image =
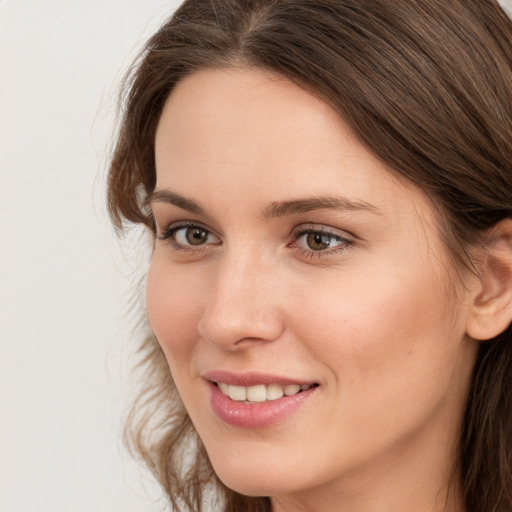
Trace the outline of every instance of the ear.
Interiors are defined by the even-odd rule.
[[[471,297],[470,310],[467,323],[466,332],[472,338],[478,340],[490,340],[505,330],[512,323],[512,219],[504,219],[491,230],[488,242],[482,250],[480,274],[476,279],[476,285]]]

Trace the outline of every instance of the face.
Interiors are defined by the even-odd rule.
[[[476,351],[465,335],[467,312],[462,289],[455,293],[450,263],[439,239],[435,216],[425,194],[397,178],[359,142],[329,106],[286,80],[258,70],[203,70],[183,80],[167,100],[156,134],[157,185],[152,202],[158,233],[147,284],[147,305],[151,325],[167,359],[178,390],[219,477],[228,486],[244,494],[274,496],[276,502],[337,494],[354,495],[362,488],[376,488],[406,479],[442,479],[448,474]]]

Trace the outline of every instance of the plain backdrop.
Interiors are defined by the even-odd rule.
[[[0,512],[149,512],[163,510],[159,492],[122,450],[119,420],[126,397],[123,369],[131,352],[123,314],[129,265],[125,265],[104,211],[104,175],[115,110],[117,83],[144,41],[177,6],[177,0],[0,0]]]
[[[123,313],[130,268],[114,239],[104,208],[104,173],[114,117],[116,84],[147,36],[176,8],[177,0],[0,0],[0,512],[150,512],[163,510],[159,492],[124,452],[120,443],[120,417],[126,398],[124,368],[130,352],[129,326]]]

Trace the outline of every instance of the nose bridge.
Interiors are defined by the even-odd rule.
[[[217,270],[210,296],[199,325],[200,334],[214,344],[232,349],[245,344],[241,342],[270,341],[277,339],[283,330],[276,294],[276,264],[248,244],[242,249],[227,250],[218,263]]]

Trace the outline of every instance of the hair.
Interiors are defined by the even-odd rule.
[[[108,203],[112,221],[119,230],[132,223],[145,225],[154,235],[154,220],[145,200],[155,187],[154,139],[162,108],[178,82],[196,71],[205,69],[248,67],[271,71],[292,81],[334,108],[362,143],[386,165],[424,191],[437,210],[442,238],[456,269],[469,264],[469,248],[484,243],[484,234],[501,220],[512,217],[512,22],[494,0],[187,0],[151,38],[126,77],[121,94],[122,115],[109,171]],[[225,487],[216,477],[204,449],[179,398],[163,354],[154,335],[148,335],[139,347],[140,367],[145,373],[145,387],[132,409],[126,431],[130,446],[148,464],[177,510],[202,510],[205,489],[212,489],[222,497],[225,512],[270,511],[270,498],[243,496]],[[495,339],[481,343],[471,383],[458,449],[460,484],[466,512],[503,512],[512,510],[512,330],[510,326]]]

